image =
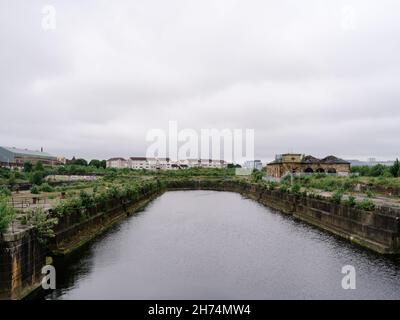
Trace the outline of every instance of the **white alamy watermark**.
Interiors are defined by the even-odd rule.
[[[342,278],[341,284],[342,288],[346,290],[353,289],[351,290],[355,290],[356,288],[356,270],[354,266],[350,265],[346,265],[342,267],[341,273],[346,275]]]
[[[50,265],[47,265],[42,268],[41,273],[45,276],[42,278],[41,285],[44,290],[47,290],[52,289],[52,290],[56,289],[56,270],[54,266]]]
[[[41,11],[42,15],[41,25],[44,31],[52,30],[56,30],[56,10],[54,6],[52,5],[47,5],[43,6]]]
[[[146,137],[146,141],[151,143],[147,149],[146,154],[146,158],[169,158],[173,161],[188,159],[209,159],[222,160],[228,163],[241,163],[244,161],[254,159],[254,129],[201,129],[198,131],[189,128],[178,130],[178,126],[177,121],[169,121],[167,131],[159,128],[150,129],[147,133]]]
[[[345,5],[347,6],[342,7],[342,14],[341,27],[345,30],[355,30],[357,27],[357,18],[356,11],[354,7],[349,5]]]

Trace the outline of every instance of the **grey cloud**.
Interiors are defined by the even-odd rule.
[[[3,47],[0,53],[0,113],[3,124],[0,128],[0,144],[32,148],[43,146],[49,151],[59,154],[104,158],[119,155],[144,155],[147,145],[145,138],[147,130],[157,127],[166,128],[169,120],[177,120],[180,128],[254,128],[256,133],[256,156],[268,160],[275,153],[293,151],[355,157],[373,156],[387,158],[398,156],[399,149],[400,117],[400,65],[398,60],[400,27],[396,14],[400,8],[398,1],[260,1],[219,0],[215,1],[88,1],[53,1],[57,14],[57,30],[44,32],[41,27],[41,7],[47,3],[40,1],[3,1],[0,5],[0,39]],[[343,28],[345,6],[351,6],[355,13],[355,29]]]

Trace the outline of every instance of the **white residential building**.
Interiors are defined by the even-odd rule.
[[[207,168],[223,168],[227,167],[227,163],[223,160],[204,159],[203,159],[200,159],[199,162],[200,167]]]
[[[128,167],[132,169],[142,169],[153,170],[157,170],[164,169],[162,170],[170,169],[171,166],[169,158],[157,158],[135,157],[130,157],[128,161],[129,161],[129,163]]]
[[[206,168],[211,167],[210,164],[210,159],[200,159],[199,162],[199,166],[203,168]]]
[[[210,167],[215,168],[226,168],[227,166],[227,162],[223,160],[210,160],[209,165]]]
[[[106,163],[106,167],[109,168],[118,168],[116,169],[128,168],[128,161],[123,158],[117,157],[119,158],[112,158],[107,160]]]
[[[150,166],[148,162],[146,157],[130,157],[128,161],[128,167],[132,169],[150,169]]]
[[[156,169],[161,169],[166,170],[171,168],[171,163],[169,158],[157,158],[156,161]]]
[[[199,159],[188,159],[184,160],[187,161],[187,164],[189,168],[198,167],[200,166],[200,163]]]
[[[225,168],[228,164],[222,160],[200,159],[187,159],[176,161],[172,161],[168,158],[157,158],[135,157],[130,157],[127,161],[123,158],[114,158],[107,160],[107,168],[127,168],[141,170],[139,169],[154,170],[159,170],[180,169],[200,167],[207,168]]]

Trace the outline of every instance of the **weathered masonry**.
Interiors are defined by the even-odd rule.
[[[326,199],[286,193],[279,190],[271,190],[265,185],[256,184],[225,179],[172,179],[166,181],[155,190],[142,192],[141,197],[135,201],[128,199],[114,199],[106,203],[99,205],[85,213],[85,219],[82,219],[82,212],[78,210],[60,218],[59,224],[55,228],[56,235],[47,248],[43,248],[36,240],[32,229],[28,229],[18,234],[4,235],[0,239],[0,299],[20,299],[40,285],[41,277],[41,269],[45,264],[46,253],[52,255],[66,255],[84,244],[113,224],[145,206],[150,201],[165,191],[172,190],[211,190],[237,192],[255,200],[264,205],[293,216],[312,225],[327,231],[379,253],[386,254],[400,254],[400,210],[391,208],[379,207],[370,212],[340,204],[335,204]]]
[[[42,277],[41,270],[46,262],[46,250],[37,240],[32,228],[15,233],[2,235],[0,239],[0,300],[9,299],[20,299],[24,297],[40,286]]]
[[[322,159],[318,159],[310,155],[306,156],[299,154],[284,154],[276,156],[275,160],[267,164],[266,170],[269,177],[280,178],[289,173],[297,175],[319,173],[324,173],[345,176],[350,173],[350,163],[334,156],[328,156]]]

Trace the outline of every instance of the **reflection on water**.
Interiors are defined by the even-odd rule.
[[[398,260],[385,258],[355,246],[302,223],[234,193],[207,191],[178,191],[166,193],[154,201],[143,211],[123,221],[68,258],[56,261],[58,289],[46,295],[45,299],[313,299],[400,298],[400,264]],[[345,265],[353,265],[356,269],[356,290],[344,290],[341,286],[341,268]]]

